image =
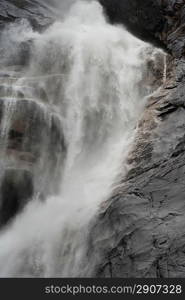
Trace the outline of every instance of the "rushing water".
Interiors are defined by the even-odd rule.
[[[140,94],[145,62],[144,53],[148,45],[140,41],[127,32],[123,27],[110,25],[104,17],[102,8],[97,1],[72,1],[73,3],[63,19],[56,22],[42,33],[33,32],[27,22],[23,22],[7,30],[3,40],[9,45],[5,58],[6,62],[15,54],[17,45],[22,42],[31,41],[31,51],[28,65],[16,81],[12,83],[13,91],[19,86],[26,99],[31,99],[43,107],[57,115],[60,120],[66,143],[66,154],[62,166],[62,175],[60,179],[59,192],[55,195],[48,196],[44,201],[40,201],[38,192],[16,219],[3,229],[0,234],[0,276],[42,276],[46,277],[51,276],[67,277],[92,276],[93,268],[86,259],[87,244],[90,220],[96,215],[102,202],[108,199],[119,174],[127,172],[126,158],[134,137],[136,125],[143,111],[145,100]],[[12,114],[11,97],[9,97],[2,123],[4,136],[6,134]],[[44,93],[44,97],[38,97],[37,91],[40,87]],[[43,161],[43,165],[47,165],[47,161]],[[50,122],[49,117],[46,113],[46,118]],[[54,174],[48,174],[50,179]],[[30,88],[24,91],[25,86]],[[12,101],[17,101],[15,96]],[[43,182],[45,178],[43,170]]]

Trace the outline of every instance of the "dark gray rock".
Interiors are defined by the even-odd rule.
[[[160,0],[156,1],[157,0],[134,0],[130,1],[126,0],[98,0],[103,6],[111,22],[116,23],[123,23],[127,28],[129,30],[140,38],[151,42],[162,47],[163,43],[157,38],[157,33],[162,31],[165,25],[165,20],[160,3]]]
[[[185,26],[184,28],[185,13],[184,0],[134,0],[130,1],[126,0],[118,1],[120,0],[99,0],[105,9],[105,11],[112,22],[121,23],[125,25],[129,31],[138,36],[138,37],[154,44],[157,46],[167,49],[169,52],[178,57],[183,55],[184,44],[184,40]]]
[[[25,86],[17,90],[17,96],[12,97],[12,91],[13,85],[5,89],[3,83],[0,89],[0,93],[5,93],[7,98],[0,97],[0,143],[1,147],[0,152],[1,159],[0,182],[5,180],[5,184],[2,184],[1,193],[1,201],[2,205],[0,211],[0,217],[2,214],[2,221],[0,225],[4,224],[18,212],[20,207],[27,203],[27,198],[25,194],[31,183],[33,189],[32,194],[39,194],[42,200],[46,195],[56,193],[59,186],[59,182],[66,151],[66,146],[60,119],[58,115],[49,109],[37,99],[25,99],[24,90],[30,88]],[[13,186],[11,176],[16,177],[19,169],[27,170],[31,176],[32,183],[25,179],[26,181],[21,180]],[[11,73],[5,72],[0,78],[6,82],[10,82],[13,78]],[[13,168],[16,170],[12,176],[9,170]],[[16,71],[13,76],[17,76]],[[8,178],[11,177],[10,184]],[[9,189],[9,193],[5,191]],[[26,188],[26,183],[29,186]]]
[[[54,15],[54,11],[53,11],[51,6],[46,5],[46,1],[38,0],[1,0],[0,3],[0,26],[3,27],[9,22],[13,22],[18,19],[25,19],[29,20],[33,27],[37,29],[41,30],[48,26],[48,25],[52,23]]]
[[[185,85],[184,40],[183,36],[185,25],[184,11],[185,7],[184,1],[166,1],[155,1],[161,10],[159,24],[164,17],[165,21],[161,28],[157,27],[158,21],[151,19],[152,27],[147,25],[147,17],[145,20],[147,29],[153,43],[153,36],[162,41],[171,52],[173,56],[167,56],[167,74],[165,83],[149,100],[143,117],[138,124],[138,131],[133,149],[128,158],[130,169],[126,177],[123,176],[117,184],[111,198],[102,205],[99,215],[92,226],[89,242],[90,246],[89,259],[94,265],[94,271],[93,276],[108,277],[185,277],[185,188],[184,184],[185,180],[185,104],[184,89]],[[132,3],[138,4],[138,10],[146,9],[155,15],[156,7],[145,5],[145,1],[141,1],[143,5],[139,5],[140,1],[123,1],[104,1],[104,5],[112,5],[113,13],[110,17],[128,26],[131,31],[149,41],[142,27],[144,16],[134,20],[136,28],[127,23],[127,13],[133,16]],[[124,4],[125,13],[120,7]],[[118,11],[114,17],[114,9]],[[150,3],[154,1],[146,1]]]
[[[16,169],[8,169],[3,173],[3,177],[1,178],[0,195],[0,226],[7,224],[17,213],[21,211],[26,204],[30,200],[34,193],[33,180],[33,176],[30,172],[26,170]]]
[[[35,190],[46,194],[51,192],[51,188],[56,191],[56,186],[60,177],[60,170],[64,160],[66,152],[66,146],[60,119],[57,114],[47,111],[46,107],[32,100],[22,99],[16,100],[12,99],[15,103],[12,104],[12,113],[10,110],[10,121],[7,134],[7,137],[0,137],[1,149],[0,155],[3,155],[4,160],[4,164],[3,168],[9,168],[9,160],[12,165],[17,165],[25,167],[33,172],[35,176],[34,186]],[[3,126],[3,115],[9,113],[6,109],[6,98],[0,98],[0,121],[1,129]],[[40,179],[46,185],[40,186]]]
[[[0,3],[0,29],[5,29],[0,31],[0,53],[1,59],[0,82],[0,144],[1,166],[0,175],[3,182],[1,189],[1,207],[0,214],[2,217],[1,225],[5,224],[10,219],[19,211],[19,207],[23,207],[31,195],[39,194],[42,199],[48,194],[52,194],[57,191],[59,178],[60,180],[62,166],[66,151],[66,147],[60,117],[47,106],[48,99],[44,90],[37,85],[34,79],[23,86],[17,86],[13,84],[22,76],[22,70],[29,62],[29,58],[32,45],[32,41],[28,39],[20,43],[11,40],[8,35],[17,24],[21,24],[29,28],[31,26],[34,30],[41,31],[47,28],[57,17],[57,10],[53,7],[54,1],[50,0],[2,0]],[[24,173],[19,181],[14,184],[14,177],[16,177],[20,168],[29,174],[31,179],[23,181]],[[8,115],[9,121],[6,125],[9,129],[3,127],[4,115]],[[2,128],[8,130],[5,137],[2,134]],[[32,186],[33,191],[29,193],[29,186]],[[28,191],[28,197],[26,193],[26,184]],[[7,101],[10,108],[7,109]],[[9,188],[10,191],[4,194]],[[23,190],[21,193],[21,184]],[[46,101],[46,105],[42,102]]]

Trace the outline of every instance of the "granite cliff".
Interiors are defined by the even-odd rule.
[[[110,277],[185,277],[185,235],[184,231],[185,197],[184,181],[185,177],[185,137],[184,133],[185,125],[184,117],[185,59],[184,55],[185,45],[185,1],[179,1],[105,1],[101,0],[111,21],[123,23],[134,34],[159,46],[162,44],[167,54],[166,61],[166,72],[163,85],[150,98],[139,126],[134,148],[128,160],[130,170],[126,178],[120,182],[96,223],[92,236],[93,246],[97,249],[97,253],[102,252],[101,261],[101,267],[98,266],[97,276]],[[99,232],[104,232],[104,239],[100,238]]]

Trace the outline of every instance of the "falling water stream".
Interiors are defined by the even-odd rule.
[[[143,54],[148,45],[134,37],[121,26],[112,25],[107,22],[100,4],[95,1],[74,1],[64,17],[53,24],[42,33],[34,32],[25,20],[7,29],[5,37],[14,42],[14,49],[5,54],[7,59],[12,56],[12,51],[15,51],[17,45],[23,42],[30,42],[31,46],[29,61],[26,67],[21,70],[17,79],[11,81],[12,92],[4,103],[5,108],[2,126],[1,140],[5,139],[17,101],[22,101],[20,95],[25,99],[36,102],[45,115],[48,125],[51,121],[51,114],[58,118],[65,141],[65,154],[63,158],[63,163],[57,163],[61,171],[58,176],[59,187],[55,193],[50,192],[42,202],[39,196],[44,183],[52,181],[53,172],[44,172],[48,162],[45,155],[44,145],[39,145],[43,148],[42,166],[43,170],[39,180],[35,176],[35,182],[39,182],[33,198],[25,207],[0,233],[0,277],[72,277],[91,276],[93,272],[93,266],[89,264],[87,257],[88,237],[91,221],[98,211],[102,203],[108,199],[119,175],[127,172],[126,158],[132,144],[138,121],[141,117],[145,103],[145,99],[141,93],[141,84],[144,74],[145,58]],[[55,142],[51,146],[55,149]]]

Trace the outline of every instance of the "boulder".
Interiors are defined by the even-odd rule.
[[[33,175],[28,170],[16,169],[6,169],[1,177],[0,194],[0,226],[5,225],[19,212],[20,212],[23,208],[31,199],[34,193],[33,180]]]

